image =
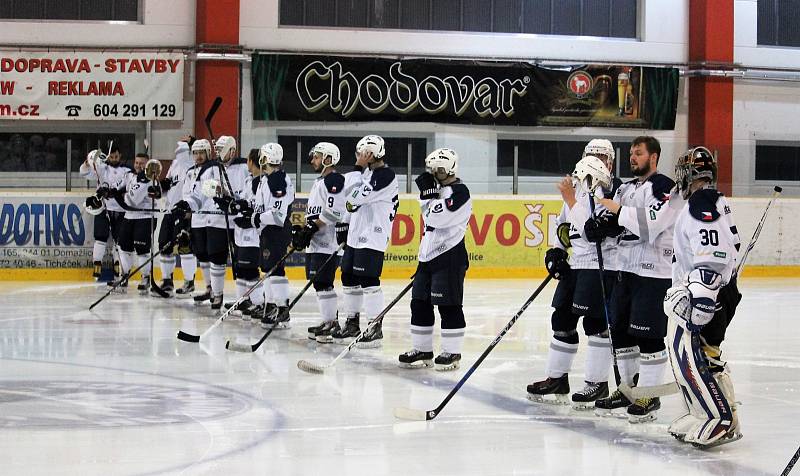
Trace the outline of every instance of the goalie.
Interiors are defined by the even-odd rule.
[[[716,159],[704,146],[689,150],[678,159],[675,170],[677,193],[673,193],[673,200],[684,200],[674,230],[673,286],[667,292],[664,303],[664,310],[669,319],[668,344],[671,365],[686,405],[687,413],[673,422],[668,431],[677,439],[702,447],[710,447],[741,439],[730,375],[724,362],[719,361],[719,346],[741,296],[736,289],[736,262],[739,240],[727,200],[714,187],[717,177]]]

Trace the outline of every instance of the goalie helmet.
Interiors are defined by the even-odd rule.
[[[456,174],[458,166],[458,155],[454,150],[447,148],[439,148],[430,153],[425,160],[425,164],[427,171],[435,175],[436,170],[442,169],[449,176],[453,176]]]
[[[222,136],[215,142],[214,146],[217,157],[223,162],[227,162],[233,158],[232,152],[235,152],[237,147],[235,138],[230,136]]]
[[[205,139],[198,139],[191,145],[191,150],[193,154],[202,151],[206,151],[207,157],[211,157],[211,145],[209,141]]]
[[[267,143],[260,148],[259,155],[259,167],[264,168],[268,165],[277,166],[282,164],[283,156],[283,149],[281,145],[277,143]]]
[[[356,146],[356,153],[360,154],[371,152],[375,159],[381,159],[385,154],[385,148],[384,139],[377,135],[368,135],[359,140]]]
[[[327,142],[320,142],[313,147],[309,153],[309,155],[313,155],[318,153],[322,156],[323,162],[323,167],[334,166],[339,162],[340,158],[340,151],[338,147],[334,144]],[[325,164],[325,159],[329,157],[331,159],[329,164]]]
[[[707,179],[712,185],[717,183],[717,166],[716,159],[713,155],[707,148],[701,146],[690,149],[678,158],[675,167],[675,179],[678,190],[686,200],[691,194],[690,187],[693,181],[700,179]]]
[[[611,174],[605,163],[600,158],[590,155],[582,158],[576,165],[575,169],[572,174],[578,181],[587,183],[591,189],[595,189],[598,184],[606,188],[611,188],[612,179]],[[588,176],[592,180],[586,180]]]
[[[606,166],[613,171],[615,160],[615,150],[612,143],[606,139],[593,139],[585,146],[582,157],[593,156],[600,158],[602,161],[605,157]]]
[[[161,174],[162,170],[162,165],[160,161],[153,158],[148,160],[145,166],[144,171],[146,177],[149,181],[153,182],[158,180]]]

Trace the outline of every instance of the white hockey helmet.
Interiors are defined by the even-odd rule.
[[[221,161],[226,162],[233,158],[232,157],[231,151],[235,152],[237,147],[235,138],[231,136],[220,136],[216,141],[214,145],[215,151],[218,157]]]
[[[191,147],[192,154],[202,151],[206,151],[207,157],[211,158],[211,150],[212,150],[210,142],[206,139],[198,139],[194,141]]]
[[[108,157],[101,151],[96,149],[91,151],[87,155],[86,161],[90,164],[95,166],[99,163],[104,163]]]
[[[606,156],[608,168],[612,169],[615,162],[615,150],[612,143],[606,139],[593,139],[585,146],[582,157],[591,156],[600,157],[601,159]]]
[[[611,173],[602,159],[591,155],[586,155],[576,165],[575,169],[572,175],[581,182],[586,182],[593,190],[598,184],[607,189],[611,187],[612,179]],[[585,180],[591,176],[591,180]]]
[[[220,195],[221,185],[219,181],[215,179],[207,179],[202,182],[201,187],[201,193],[205,196],[210,198],[215,197]]]
[[[438,169],[442,169],[446,172],[448,176],[453,176],[457,173],[458,163],[458,155],[454,150],[447,148],[439,148],[430,153],[425,159],[425,165],[427,170],[431,173],[435,173]]]
[[[91,215],[96,216],[102,214],[106,209],[104,201],[94,196],[87,199],[84,205],[85,210]]]
[[[274,166],[281,165],[283,160],[283,149],[281,145],[277,143],[268,143],[261,146],[259,153],[259,167],[264,168],[268,165]]]
[[[335,144],[327,142],[319,142],[310,150],[309,155],[313,155],[319,153],[323,159],[322,167],[335,166],[340,161],[340,150]],[[325,159],[330,157],[330,163],[325,165]]]
[[[381,159],[385,154],[385,148],[384,139],[377,135],[368,135],[360,139],[356,146],[356,153],[364,153],[371,152],[374,158]]]

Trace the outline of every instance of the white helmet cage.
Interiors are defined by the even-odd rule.
[[[323,160],[322,165],[323,165],[323,169],[330,166],[335,166],[340,161],[340,150],[335,144],[327,142],[319,142],[310,150],[309,154],[310,156],[318,153],[322,156]],[[326,164],[324,160],[330,156],[330,163]]]
[[[385,154],[385,148],[384,139],[377,135],[368,135],[359,140],[356,146],[356,153],[364,153],[371,152],[374,158],[381,159]]]
[[[283,149],[281,145],[277,143],[267,143],[260,148],[259,155],[259,167],[264,168],[268,165],[277,166],[282,164],[283,156]]]
[[[192,144],[191,149],[192,153],[202,151],[206,152],[208,158],[212,157],[211,156],[211,146],[210,142],[206,139],[198,139]]]
[[[602,159],[588,154],[577,163],[572,175],[581,182],[585,182],[594,190],[598,184],[606,188],[611,188],[612,176],[606,165]],[[591,177],[591,181],[586,180],[587,177]]]
[[[222,136],[217,139],[214,146],[215,151],[220,160],[226,162],[233,157],[228,157],[231,151],[235,151],[237,147],[235,138],[231,136]]]
[[[447,148],[439,148],[430,153],[426,158],[425,161],[426,170],[435,175],[435,172],[440,169],[444,170],[448,176],[453,176],[457,173],[458,165],[458,155],[454,150]]]
[[[591,156],[602,158],[600,159],[606,158],[608,168],[613,172],[615,161],[615,150],[613,144],[607,139],[593,139],[585,146],[582,157]]]

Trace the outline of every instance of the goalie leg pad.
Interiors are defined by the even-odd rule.
[[[689,331],[682,319],[671,318],[669,322],[670,361],[680,390],[693,421],[687,415],[676,420],[670,428],[670,432],[677,437],[682,436],[684,441],[705,447],[715,445],[718,440],[731,436],[734,419],[733,412],[721,386],[709,371],[700,342],[699,333]]]

